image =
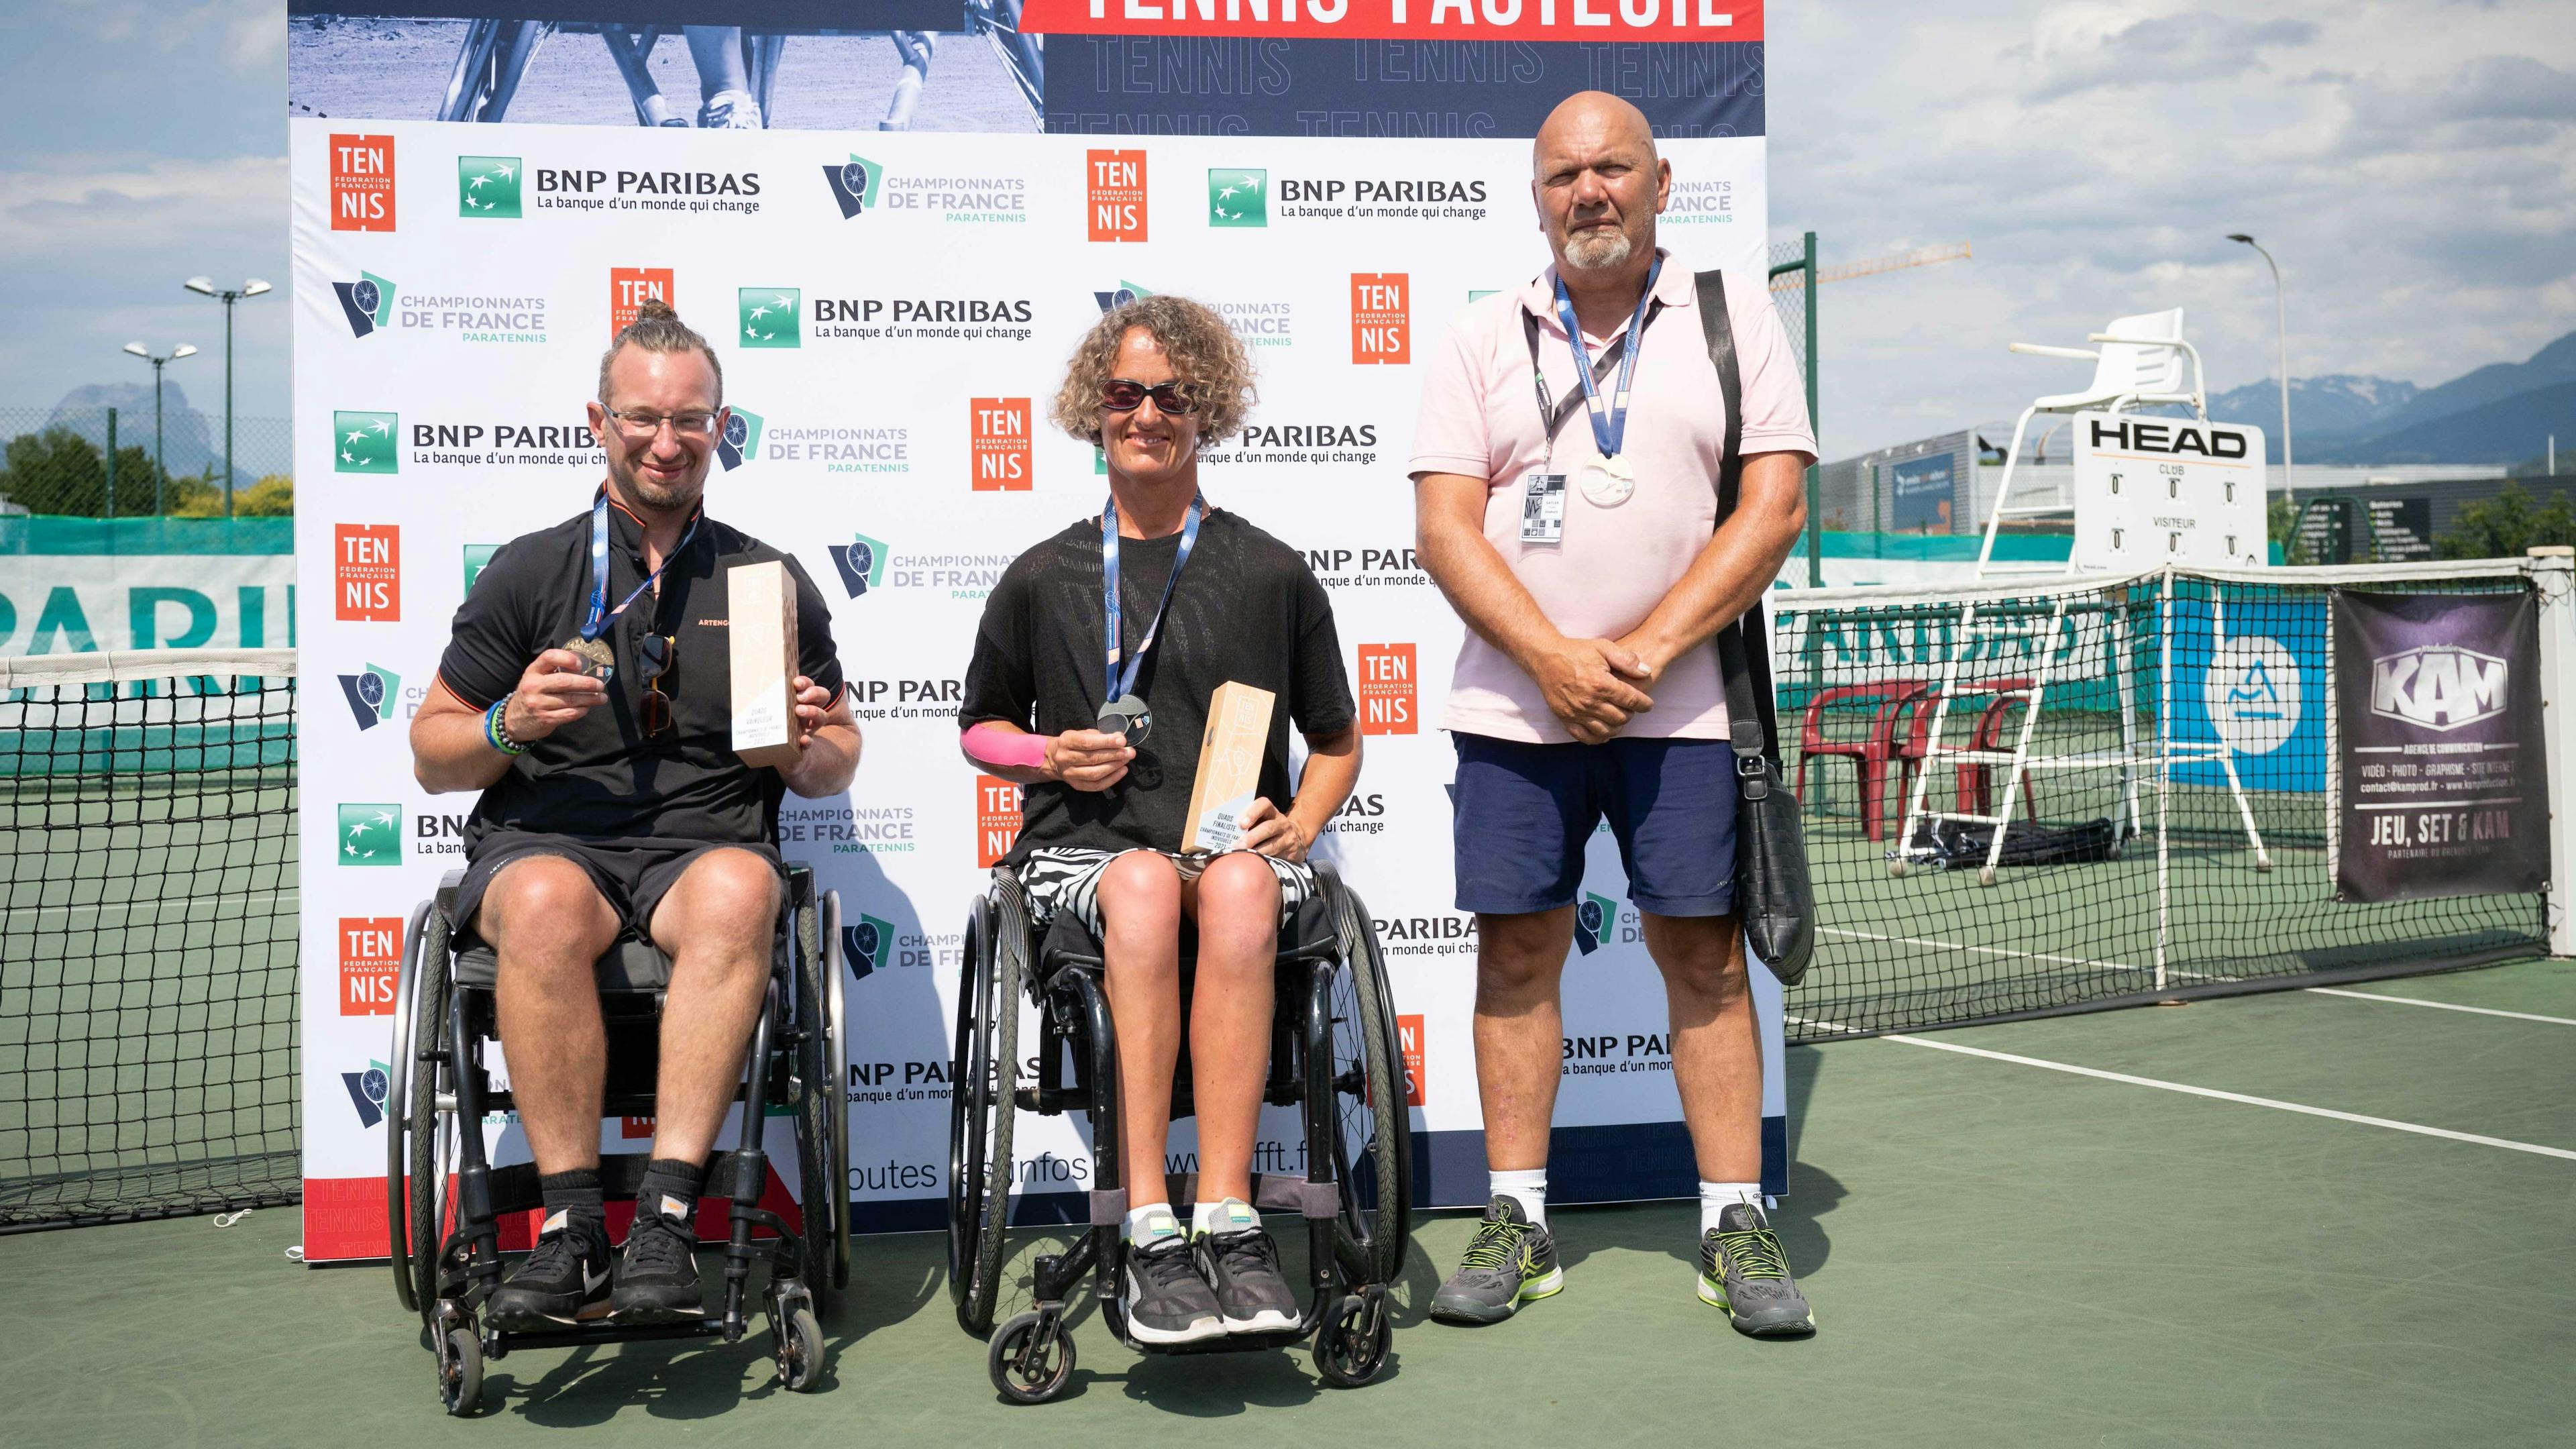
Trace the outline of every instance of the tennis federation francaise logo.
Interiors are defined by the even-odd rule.
[[[333,288],[355,337],[364,339],[377,329],[391,327],[396,291],[394,284],[387,279],[362,271],[358,281],[333,283]]]
[[[881,583],[890,552],[887,545],[862,534],[854,534],[852,543],[830,545],[828,551],[851,599],[857,599]]]
[[[1580,954],[1588,955],[1608,943],[1617,921],[1617,901],[1587,890],[1579,903],[1576,920],[1575,943]]]
[[[396,804],[342,804],[337,807],[337,846],[334,858],[343,866],[398,866],[402,857],[401,808]]]
[[[334,411],[334,472],[389,475],[398,473],[399,420],[397,412]]]
[[[521,158],[513,156],[459,156],[458,165],[459,216],[490,219],[520,219],[522,193]]]
[[[878,196],[883,178],[883,167],[852,153],[845,164],[826,165],[822,169],[844,220],[854,218],[870,207]]]
[[[372,728],[390,715],[393,703],[399,698],[400,680],[390,671],[370,663],[362,673],[337,676],[361,732]]]
[[[863,980],[874,971],[888,967],[891,963],[890,953],[895,939],[893,924],[880,918],[862,914],[857,923],[843,926],[843,955],[854,981]]]
[[[1248,227],[1258,228],[1267,227],[1267,170],[1211,169],[1208,173],[1209,225],[1221,228]]]
[[[745,348],[798,348],[801,344],[801,290],[796,288],[738,288],[739,344]]]

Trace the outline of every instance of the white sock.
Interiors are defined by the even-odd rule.
[[[1725,1207],[1739,1203],[1750,1203],[1759,1210],[1763,1201],[1762,1187],[1758,1182],[1715,1182],[1701,1179],[1699,1186],[1701,1213],[1701,1230],[1703,1235],[1720,1227],[1720,1215]]]
[[[1151,1242],[1166,1236],[1177,1236],[1181,1229],[1170,1203],[1156,1202],[1131,1209],[1125,1219],[1124,1237],[1131,1242]]]
[[[1533,1226],[1546,1226],[1546,1169],[1489,1172],[1489,1197],[1509,1196],[1518,1202],[1525,1217]]]
[[[1194,1237],[1220,1232],[1231,1233],[1259,1227],[1262,1221],[1259,1212],[1239,1199],[1230,1198],[1215,1202],[1194,1202],[1191,1232]]]

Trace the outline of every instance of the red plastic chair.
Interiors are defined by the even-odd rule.
[[[1888,763],[1896,755],[1895,724],[1907,704],[1928,694],[1929,686],[1921,679],[1893,679],[1824,689],[1809,699],[1802,721],[1800,754],[1792,790],[1803,801],[1809,761],[1817,759],[1848,758],[1854,762],[1861,820],[1866,840],[1877,841],[1884,835],[1884,799]],[[1839,702],[1874,698],[1882,701],[1866,734],[1859,739],[1837,740],[1824,735],[1825,711]]]
[[[2015,705],[2026,706],[2033,681],[2028,678],[2009,678],[1960,684],[1953,692],[1954,705],[1973,696],[1996,696],[1983,707],[1971,732],[1969,750],[1997,748],[2003,736],[2004,715]],[[1930,691],[1907,703],[1913,714],[1905,738],[1894,751],[1900,770],[1900,790],[1910,795],[1915,775],[1933,752],[1929,733],[1938,695]],[[1954,765],[1954,810],[1962,813],[1991,814],[1990,767],[1980,762]],[[2021,780],[2026,801],[2036,804],[2026,770]]]

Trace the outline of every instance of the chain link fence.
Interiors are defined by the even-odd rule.
[[[1817,276],[1817,236],[1808,231],[1796,240],[1775,240],[1770,243],[1768,275],[1772,301],[1781,318],[1805,382],[1810,420],[1821,445],[1822,432],[1818,411],[1817,334],[1815,296]],[[1814,586],[1821,584],[1821,531],[1825,525],[1825,510],[1819,495],[1820,472],[1812,465],[1806,473],[1808,523],[1797,553],[1805,560],[1803,567],[1794,557],[1784,570],[1784,575]]]
[[[223,417],[183,409],[164,413],[156,426],[153,409],[101,408],[0,408],[0,512],[82,517],[225,517],[225,430]],[[292,429],[288,418],[235,416],[231,425],[232,511],[236,516],[279,516],[292,514]]]

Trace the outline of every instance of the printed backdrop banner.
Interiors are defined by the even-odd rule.
[[[1457,309],[1544,266],[1527,191],[1536,118],[1585,84],[1629,95],[1656,121],[1676,179],[1663,239],[1692,268],[1761,266],[1765,233],[1761,45],[1605,34],[1595,43],[1459,40],[1446,28],[1368,40],[1297,29],[1277,39],[1161,34],[815,34],[754,5],[681,7],[740,21],[771,130],[633,126],[639,114],[687,119],[710,80],[670,35],[625,79],[605,48],[641,34],[595,21],[540,25],[546,47],[492,45],[489,21],[321,14],[298,4],[290,27],[298,479],[296,633],[303,651],[306,1258],[383,1253],[383,1110],[364,1090],[388,1048],[391,954],[407,912],[460,864],[468,795],[428,796],[413,781],[403,727],[427,693],[455,611],[494,546],[582,511],[604,467],[583,423],[601,352],[642,297],[661,296],[717,345],[734,418],[706,488],[710,512],[795,554],[828,597],[867,756],[847,797],[785,804],[784,849],[844,898],[851,1034],[849,1192],[865,1229],[936,1228],[946,1184],[950,1034],[966,913],[1018,824],[1016,791],[967,769],[955,749],[961,677],[986,594],[1019,551],[1099,507],[1105,484],[1093,449],[1042,425],[1073,341],[1124,296],[1177,292],[1216,306],[1252,348],[1262,393],[1248,431],[1206,454],[1206,492],[1301,550],[1331,592],[1368,740],[1358,793],[1318,846],[1367,899],[1385,943],[1405,1039],[1425,1202],[1480,1203],[1485,1187],[1470,1034],[1475,927],[1452,907],[1448,743],[1435,727],[1462,630],[1415,558],[1407,457],[1421,360]],[[1662,992],[1608,836],[1593,841],[1568,985],[1554,1193],[1560,1202],[1688,1195],[1697,1173],[1678,1116]],[[1025,1119],[1016,1166],[1031,1193],[1086,1189],[1087,1141],[1075,1119]],[[1765,1052],[1765,1180],[1787,1188],[1778,997],[1755,970]],[[1302,1169],[1294,1115],[1276,1110],[1262,1124],[1264,1170]],[[1076,125],[1060,99],[1116,91],[1116,106]],[[526,1158],[514,1124],[485,1124],[497,1161]],[[481,125],[437,122],[452,76]],[[608,1121],[603,1146],[631,1152],[641,1125]]]

